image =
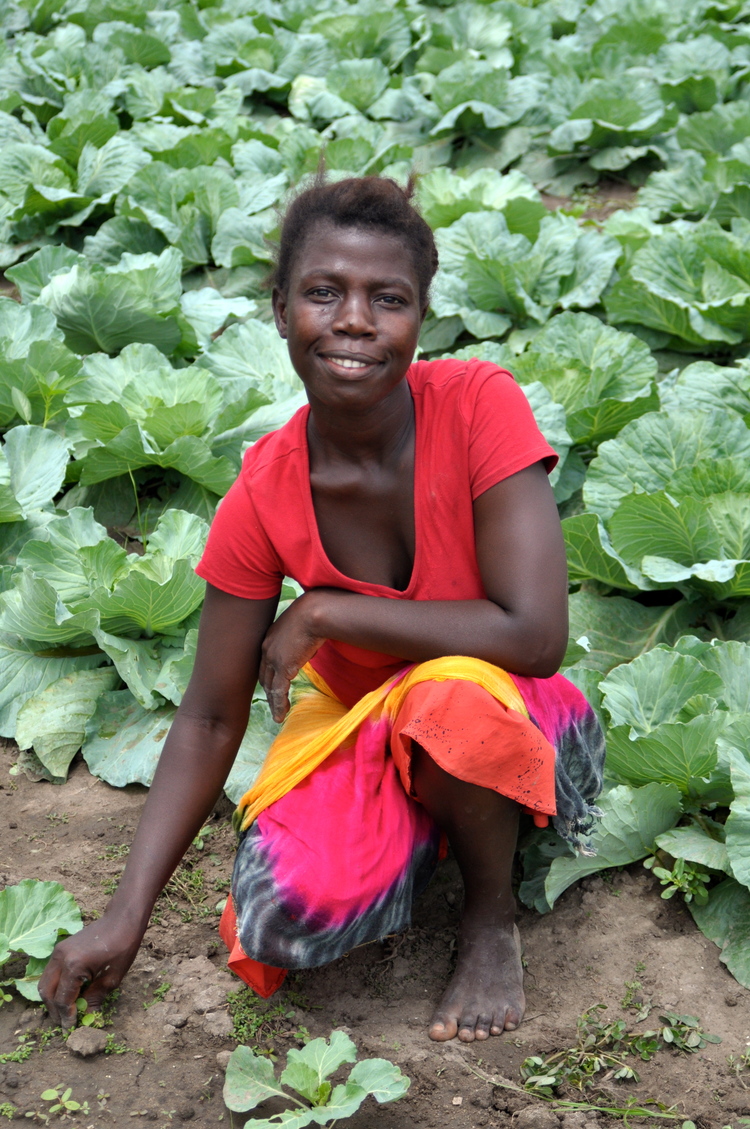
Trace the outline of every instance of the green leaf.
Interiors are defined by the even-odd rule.
[[[615,551],[599,517],[594,512],[565,519],[562,524],[565,540],[570,583],[579,583],[585,580],[594,579],[613,588],[635,591],[648,586],[635,569],[629,567]]]
[[[713,869],[729,872],[727,849],[723,841],[712,837],[696,824],[673,828],[656,837],[655,845],[675,858],[685,859]]]
[[[87,724],[83,755],[91,773],[116,788],[133,783],[150,785],[164,743],[176,711],[171,705],[154,710],[145,710],[128,690],[104,692],[98,701],[96,711]]]
[[[14,980],[14,985],[22,997],[34,1003],[42,1003],[38,988],[38,984],[48,960],[35,957],[30,957],[27,963],[23,977]]]
[[[625,426],[616,439],[606,441],[599,448],[597,456],[591,463],[584,488],[584,498],[588,509],[607,519],[613,514],[621,499],[631,493],[652,493],[669,488],[671,479],[686,467],[732,456],[746,458],[750,455],[750,431],[738,417],[722,412],[677,411],[668,413],[650,413]]]
[[[399,1068],[386,1059],[367,1059],[355,1064],[349,1076],[348,1082],[357,1084],[380,1103],[390,1102],[401,1098],[409,1089],[412,1080],[402,1074]]]
[[[690,606],[685,601],[665,606],[644,606],[631,599],[615,596],[602,597],[586,592],[578,592],[569,597],[570,636],[573,641],[585,636],[588,648],[576,661],[577,666],[607,673],[622,663],[627,663],[662,643],[671,644],[686,630],[692,613]]]
[[[746,751],[746,743],[750,730],[750,716],[746,715],[727,730],[720,743],[720,754],[723,766],[728,768],[734,797],[730,807],[730,813],[725,824],[727,852],[732,876],[746,886],[750,885],[750,842],[748,836],[750,825],[750,763]]]
[[[699,905],[693,900],[688,907],[699,929],[721,949],[720,959],[743,987],[750,987],[750,891],[732,878],[728,878],[709,891],[709,899],[706,905]]]
[[[82,928],[81,915],[73,897],[57,882],[43,882],[27,879],[14,886],[7,886],[0,893],[0,933],[7,938],[7,947],[13,952],[22,952],[42,960],[50,955],[60,933],[66,934],[75,933]]]
[[[131,342],[150,342],[166,354],[172,352],[181,340],[182,333],[177,320],[181,255],[170,247],[159,255],[123,255],[120,264],[107,267],[74,265],[68,272],[55,274],[40,293],[39,301],[53,312],[70,348],[77,353],[107,352],[112,354]],[[176,266],[178,291],[176,296],[170,276],[172,265]]]
[[[607,770],[614,779],[638,786],[653,781],[676,785],[684,795],[694,797],[705,796],[708,803],[710,798],[707,794],[716,782],[713,777],[717,762],[716,741],[728,722],[729,716],[724,710],[697,716],[686,722],[666,722],[656,727],[646,736],[634,737],[626,725],[610,727],[607,737]]]
[[[49,310],[37,305],[21,305],[8,297],[0,297],[0,339],[5,357],[9,359],[23,359],[27,354],[32,343],[36,341],[61,340],[62,335],[54,316]]]
[[[612,671],[601,683],[605,706],[615,726],[628,725],[639,737],[648,734],[663,723],[675,721],[679,712],[688,700],[699,694],[704,694],[719,698],[723,687],[722,678],[716,673],[708,669],[696,658],[661,645]]]
[[[53,274],[59,271],[67,271],[75,265],[84,261],[82,256],[64,245],[54,244],[43,247],[28,259],[7,271],[6,275],[19,290],[24,303],[35,302]]]
[[[240,1045],[231,1053],[226,1071],[223,1092],[224,1101],[228,1108],[234,1111],[242,1112],[252,1109],[270,1097],[288,1097],[282,1086],[275,1078],[273,1064],[267,1057],[255,1055],[249,1047]]]
[[[24,703],[60,678],[81,670],[88,670],[100,666],[102,657],[97,648],[93,653],[85,651],[76,656],[75,652],[59,653],[53,646],[45,650],[43,645],[3,631],[0,635],[0,736],[14,737],[18,711]]]
[[[231,801],[236,804],[254,782],[263,764],[270,745],[279,732],[280,726],[273,721],[267,701],[263,698],[253,698],[248,725],[229,776],[224,787],[224,791]]]
[[[83,743],[87,722],[94,713],[99,696],[105,691],[114,689],[118,681],[118,673],[109,666],[94,670],[79,670],[54,682],[26,701],[19,710],[16,729],[16,741],[20,749],[33,748],[37,756],[52,775],[59,778],[65,778],[71,761]]]
[[[289,1066],[299,1063],[309,1067],[315,1072],[318,1086],[333,1074],[344,1062],[355,1062],[357,1054],[356,1047],[348,1035],[335,1029],[328,1040],[321,1038],[315,1039],[305,1045],[301,1050],[289,1049],[287,1060]]]
[[[597,801],[604,814],[591,835],[591,846],[597,852],[594,857],[579,855],[575,857],[567,856],[553,859],[545,885],[545,896],[550,906],[574,882],[590,874],[615,866],[623,866],[651,854],[655,838],[676,823],[681,810],[679,791],[674,786],[651,783],[642,788],[615,787]]]
[[[505,177],[493,169],[479,169],[467,176],[463,176],[444,167],[433,169],[418,181],[417,196],[421,213],[433,229],[450,225],[466,213],[493,210],[503,211],[511,201],[526,200],[540,203],[540,195],[529,179],[517,170],[511,170]]]

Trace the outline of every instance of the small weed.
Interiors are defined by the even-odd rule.
[[[207,917],[211,911],[205,904],[208,894],[204,872],[200,867],[188,861],[179,867],[168,883],[158,901],[179,915],[184,924],[191,922],[195,914],[201,917]]]
[[[625,993],[620,1003],[623,1010],[635,1012],[634,1022],[639,1022],[648,1017],[652,1007],[651,999],[644,999],[640,994],[643,986],[639,980],[625,981]]]
[[[646,966],[645,962],[640,961],[635,964],[635,974],[639,975],[646,971]]]
[[[171,988],[171,983],[164,981],[153,992],[152,999],[143,1003],[144,1009],[148,1009],[155,1003],[163,1001],[167,993]]]
[[[130,848],[129,844],[112,844],[107,846],[102,854],[98,855],[99,859],[112,861],[122,859],[128,855]]]
[[[289,1009],[289,1001],[271,1004],[259,999],[248,988],[228,993],[229,1014],[233,1022],[233,1037],[237,1042],[252,1046],[257,1053],[275,1057],[275,1040],[292,1038],[305,1043],[311,1038],[306,1027],[294,1028],[292,1021],[296,1018],[294,1011]]]
[[[737,1076],[747,1070],[750,1070],[750,1048],[736,1057],[731,1053],[727,1058],[727,1064],[730,1070]]]
[[[637,1071],[624,1060],[633,1055],[644,1061],[651,1059],[658,1049],[657,1032],[649,1031],[635,1035],[627,1032],[625,1019],[603,1024],[599,1019],[599,1014],[606,1009],[606,1005],[598,1004],[583,1013],[577,1022],[577,1041],[575,1046],[546,1057],[531,1056],[522,1063],[521,1072],[526,1090],[552,1098],[554,1090],[566,1083],[581,1092],[592,1085],[596,1075],[603,1072],[618,1080],[640,1081]]]
[[[123,1042],[118,1043],[115,1039],[114,1034],[110,1033],[107,1037],[107,1041],[104,1050],[104,1055],[119,1055],[127,1053],[131,1049]]]
[[[106,894],[111,897],[115,892],[119,884],[119,880],[115,878],[102,879],[100,884]]]
[[[38,1050],[40,1054],[52,1039],[62,1034],[62,1030],[59,1026],[42,1031],[28,1032],[18,1036],[17,1046],[15,1050],[0,1055],[0,1064],[12,1062],[17,1063],[23,1063],[29,1059],[33,1051]]]
[[[664,888],[661,895],[662,899],[670,899],[679,891],[687,904],[694,899],[697,905],[705,905],[708,901],[707,885],[711,879],[710,873],[701,866],[683,859],[676,859],[671,870],[656,864],[660,861],[657,855],[644,860],[643,865],[657,877]]]
[[[56,826],[69,823],[69,815],[65,813],[50,812],[45,816],[52,826]]]
[[[8,1119],[9,1120],[13,1120],[14,1116],[18,1109],[11,1102],[3,1102],[0,1106],[0,1116]]]
[[[704,1033],[696,1017],[666,1013],[659,1017],[663,1025],[659,1031],[627,1032],[625,1019],[609,1023],[601,1022],[598,1014],[606,1010],[606,1005],[598,1004],[584,1012],[577,1022],[577,1041],[575,1046],[545,1057],[531,1056],[523,1062],[521,1069],[525,1090],[552,1100],[558,1088],[565,1084],[581,1092],[593,1086],[599,1074],[604,1073],[599,1081],[618,1080],[640,1081],[636,1070],[625,1060],[632,1056],[648,1062],[665,1045],[690,1054],[711,1043],[721,1042],[721,1037]]]
[[[721,1043],[721,1036],[705,1033],[702,1029],[699,1021],[696,1017],[668,1012],[659,1017],[664,1025],[660,1033],[664,1043],[686,1053],[694,1053],[702,1049],[709,1043]]]

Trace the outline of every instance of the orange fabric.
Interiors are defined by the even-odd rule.
[[[550,743],[528,717],[497,699],[482,686],[472,681],[430,681],[414,685],[405,696],[391,733],[390,748],[405,790],[412,795],[411,769],[412,741],[417,742],[443,770],[458,779],[490,789],[509,797],[542,820],[541,826],[546,826],[549,814],[555,814],[555,753]]]
[[[287,974],[287,970],[267,965],[246,956],[238,939],[236,914],[231,896],[229,896],[219,923],[219,935],[229,950],[228,966],[242,981],[263,998],[269,998],[280,988]]]

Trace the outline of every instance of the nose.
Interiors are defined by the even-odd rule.
[[[375,335],[375,325],[369,296],[362,293],[350,292],[344,295],[337,309],[332,328],[334,332],[354,336],[365,336],[370,337]]]

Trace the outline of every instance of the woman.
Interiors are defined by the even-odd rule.
[[[520,1024],[525,1000],[510,878],[520,812],[527,810],[544,826],[549,815],[572,842],[590,826],[603,756],[601,734],[588,703],[557,672],[567,641],[565,553],[547,472],[556,462],[512,376],[484,362],[412,362],[438,258],[431,231],[394,181],[372,177],[314,184],[291,204],[283,224],[273,295],[275,322],[307,391],[309,407],[249,449],[239,478],[218,511],[198,573],[208,581],[194,673],[162,754],[120,886],[102,917],[57,946],[39,988],[54,1020],[72,1025],[80,989],[94,1008],[118,984],[134,959],[156,898],[218,798],[246,727],[253,688],[259,676],[276,721],[287,719],[259,778],[237,809],[241,837],[222,934],[232,947],[231,966],[262,994],[271,994],[289,967],[316,967],[355,946],[408,926],[411,900],[431,875],[447,836],[466,886],[457,968],[429,1028],[432,1039],[483,1039]],[[306,592],[273,622],[283,575],[297,579]],[[292,681],[299,697],[289,713]]]

